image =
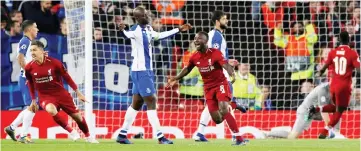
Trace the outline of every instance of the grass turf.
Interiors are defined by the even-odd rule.
[[[302,140],[289,140],[281,139],[273,140],[275,139],[259,140],[250,140],[250,143],[245,146],[231,146],[231,140],[209,140],[212,142],[206,143],[198,143],[188,139],[186,140],[182,139],[174,140],[175,145],[159,145],[156,140],[130,140],[135,144],[127,145],[116,144],[114,140],[99,140],[101,144],[89,144],[82,140],[75,142],[63,139],[64,140],[34,140],[35,144],[23,144],[11,141],[12,140],[1,140],[1,150],[4,151],[106,151],[177,151],[241,151],[360,151],[360,139],[338,140],[318,140],[314,139]]]

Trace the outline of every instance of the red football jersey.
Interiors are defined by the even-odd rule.
[[[202,79],[204,83],[204,87],[205,89],[217,86],[221,83],[225,81],[226,81],[226,77],[224,75],[222,65],[228,62],[226,60],[220,51],[216,49],[210,48],[205,53],[197,52],[192,55],[189,61],[188,66],[190,67],[194,67],[194,66],[198,67],[200,73],[202,77]]]
[[[43,63],[41,64],[35,61],[32,61],[26,65],[25,69],[25,73],[30,91],[30,96],[31,94],[32,99],[35,99],[35,89],[38,93],[40,99],[43,96],[60,96],[60,97],[64,94],[68,93],[68,91],[64,88],[62,80],[63,77],[65,81],[66,81],[73,90],[76,90],[77,88],[76,84],[74,82],[63,65],[60,61],[54,58],[49,57],[45,57]]]
[[[340,85],[338,84],[346,85],[344,84],[351,85],[352,83],[352,73],[355,68],[360,68],[360,60],[358,55],[356,51],[352,50],[349,46],[345,45],[340,45],[340,46],[334,49],[328,54],[328,58],[326,62],[326,64],[327,64],[331,65],[329,67],[332,71],[331,86]]]

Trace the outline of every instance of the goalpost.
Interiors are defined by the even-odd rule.
[[[65,0],[64,3],[67,25],[68,35],[67,39],[68,47],[68,53],[66,57],[68,61],[67,65],[70,75],[74,78],[77,85],[80,91],[84,94],[86,98],[89,103],[81,103],[77,98],[75,92],[71,92],[79,109],[84,111],[85,120],[87,121],[88,125],[91,135],[96,135],[92,133],[95,126],[95,118],[93,114],[93,73],[92,69],[93,65],[92,57],[93,59],[92,46],[92,1],[76,0]],[[74,124],[71,119],[69,122]]]
[[[235,95],[238,100],[250,106],[251,111],[245,114],[235,113],[238,124],[241,132],[252,138],[265,138],[264,132],[274,129],[290,130],[296,117],[296,108],[313,86],[327,80],[326,76],[321,80],[314,77],[312,72],[316,71],[323,62],[328,51],[337,45],[337,34],[344,29],[352,33],[353,47],[360,51],[360,43],[356,41],[360,33],[360,26],[358,14],[360,1],[351,0],[347,1],[338,1],[334,3],[313,1],[307,2],[245,1],[191,1],[187,0],[115,1],[65,0],[66,15],[68,23],[68,70],[90,103],[76,103],[84,113],[92,134],[102,138],[115,138],[118,134],[123,123],[126,109],[131,103],[132,82],[130,77],[131,51],[130,40],[124,38],[117,28],[117,24],[125,22],[127,31],[135,22],[132,16],[132,9],[141,4],[148,9],[152,18],[151,26],[160,32],[174,28],[184,23],[191,23],[195,29],[151,44],[154,48],[153,63],[158,101],[157,105],[160,122],[166,136],[180,138],[192,138],[198,126],[200,115],[203,109],[203,99],[202,84],[197,73],[190,76],[171,89],[164,88],[168,76],[175,76],[184,64],[189,56],[193,37],[197,31],[212,31],[211,15],[214,10],[222,10],[228,14],[229,25],[224,34],[229,50],[230,59],[235,59],[244,64],[249,64],[251,73],[257,80],[252,84],[239,86],[243,92],[235,93],[249,93],[244,99],[244,95]],[[308,40],[307,55],[290,56],[286,54],[289,48],[286,44],[279,41],[281,36],[288,34],[294,34],[292,28],[296,21],[305,27],[307,31],[317,35],[317,40],[312,42]],[[341,125],[341,134],[348,138],[360,138],[360,87],[359,82],[355,82],[352,100],[351,109],[344,114]],[[154,134],[146,116],[145,104],[129,132],[130,136],[136,134],[143,133],[145,138],[154,138]],[[212,121],[206,130],[208,138],[231,138],[230,132],[225,125],[218,127]],[[301,138],[315,138],[324,126],[323,121],[314,121],[309,130],[304,132]],[[253,100],[258,96],[267,103],[263,104]],[[298,73],[305,70],[306,74]],[[257,110],[261,106],[263,110]],[[256,90],[260,93],[251,92]]]

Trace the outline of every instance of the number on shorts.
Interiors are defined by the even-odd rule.
[[[220,88],[221,93],[225,93],[224,85],[221,85]]]
[[[346,72],[347,61],[345,57],[335,57],[333,60],[335,64],[335,73],[339,75],[344,75]]]

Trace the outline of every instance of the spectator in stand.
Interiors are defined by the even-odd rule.
[[[52,14],[56,14],[58,18],[65,18],[65,12],[64,3],[63,1],[59,1],[61,2],[57,4],[52,7],[51,10]]]
[[[67,22],[66,18],[62,18],[60,22],[60,29],[59,34],[66,37],[67,35]]]
[[[315,32],[314,26],[307,21],[305,23],[299,22],[294,22],[292,25],[292,34],[284,34],[282,30],[283,30],[282,24],[278,24],[278,26],[275,30],[274,35],[274,44],[277,46],[285,49],[286,63],[286,71],[291,72],[291,80],[297,80],[308,79],[313,76],[314,66],[314,45],[318,39],[317,35]]]
[[[357,32],[360,30],[360,6],[356,7],[355,7],[353,11],[352,20],[352,24],[354,27],[354,31]]]
[[[104,22],[107,20],[107,16],[102,8],[99,7],[100,3],[99,3],[95,0],[93,0],[92,4],[93,10],[92,8],[93,15],[93,19],[94,21],[93,26],[96,27],[102,27],[106,28],[107,26],[107,22]]]
[[[16,10],[14,10],[10,12],[9,15],[12,21],[16,21],[21,24],[23,21],[23,16],[21,12]]]
[[[269,1],[263,4],[262,4],[261,8],[262,16],[261,14],[262,19],[260,20],[263,20],[263,24],[267,27],[268,31],[268,33],[276,27],[278,23],[283,23],[284,12],[284,8],[281,6],[281,2],[273,2]]]
[[[347,9],[346,10],[348,14],[353,14],[355,8],[360,6],[359,1],[356,1],[352,0],[347,2],[347,7],[346,5]]]
[[[15,21],[10,21],[7,25],[6,33],[10,36],[12,37],[21,36],[19,37],[23,36],[21,34],[21,27],[19,22]]]
[[[49,0],[41,0],[40,3],[40,9],[37,8],[37,5],[39,5],[39,3],[33,2],[35,3],[30,2],[26,2],[26,4],[28,5],[24,6],[24,10],[23,12],[24,18],[30,20],[34,20],[38,26],[39,32],[51,34],[57,34],[59,29],[59,21],[56,15],[52,14],[51,12],[52,2]]]
[[[8,21],[6,16],[1,15],[1,30],[5,30],[5,29],[7,25],[7,23]]]
[[[103,42],[103,38],[102,29],[101,27],[96,27],[93,32],[94,33],[93,37],[96,42]]]
[[[246,107],[250,110],[261,110],[262,108],[262,94],[260,88],[258,87],[258,83],[256,77],[252,74],[250,72],[250,64],[246,61],[243,59],[241,64],[238,65],[238,70],[235,77],[235,81],[233,84],[233,95],[236,102],[241,104]]]
[[[270,86],[266,85],[263,85],[259,88],[261,88],[262,94],[262,108],[266,110],[272,110],[272,102],[270,98],[270,94],[271,90],[270,91]]]

